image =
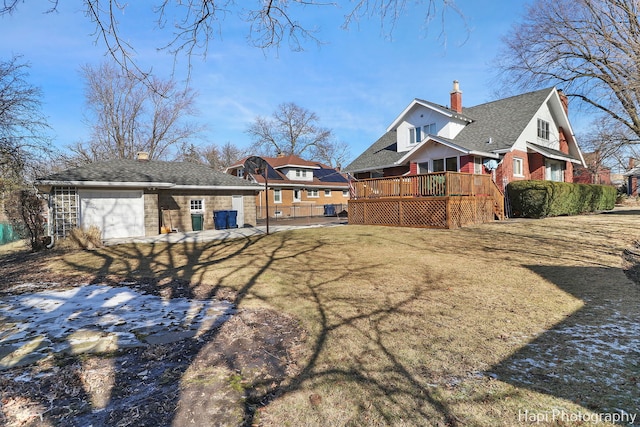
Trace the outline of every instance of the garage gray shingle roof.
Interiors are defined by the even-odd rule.
[[[152,160],[148,161],[126,160],[113,160],[93,163],[50,175],[37,180],[41,182],[90,182],[139,183],[143,184],[156,183],[169,183],[182,186],[206,186],[237,187],[241,186],[256,187],[249,181],[214,170],[208,166],[184,162],[169,162]]]

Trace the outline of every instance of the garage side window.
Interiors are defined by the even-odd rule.
[[[191,199],[190,202],[190,209],[191,213],[203,213],[204,211],[204,200],[202,199]]]

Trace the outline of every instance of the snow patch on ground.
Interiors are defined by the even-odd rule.
[[[4,296],[0,303],[0,369],[30,363],[57,352],[73,353],[110,351],[125,347],[164,342],[198,336],[225,321],[234,311],[231,302],[213,300],[165,299],[158,296],[140,293],[130,288],[93,284],[65,290],[45,291],[29,294]]]

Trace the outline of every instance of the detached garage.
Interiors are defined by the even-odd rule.
[[[182,162],[171,162],[140,160],[113,160],[94,163],[48,176],[36,181],[37,188],[49,196],[49,234],[57,238],[65,237],[70,229],[96,226],[101,230],[103,239],[135,237],[156,235],[165,230],[193,231],[192,217],[196,215],[202,219],[199,229],[214,229],[213,214],[215,210],[234,209],[241,213],[239,226],[256,226],[255,196],[262,188],[246,180],[216,171],[207,166]]]

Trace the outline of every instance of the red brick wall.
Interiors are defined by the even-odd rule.
[[[467,173],[474,173],[474,156],[466,155],[464,156],[460,156],[460,172]]]
[[[612,185],[611,181],[610,170],[605,168],[601,169],[598,173],[597,176],[586,168],[579,166],[575,166],[573,172],[573,183],[593,184]]]
[[[636,176],[633,176],[628,178],[628,195],[637,196],[638,194],[638,180]]]
[[[530,171],[530,179],[535,180],[545,180],[545,162],[544,158],[541,154],[537,153],[528,153],[528,159]]]
[[[559,129],[559,135],[560,151],[564,153],[569,154],[569,149],[565,131],[561,126]],[[566,162],[565,167],[564,178],[565,182],[573,182],[573,163],[569,162]]]
[[[418,164],[415,162],[410,162],[409,169],[410,174],[413,175],[417,175],[418,173]]]

